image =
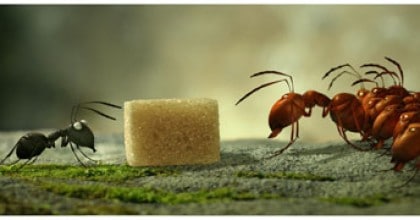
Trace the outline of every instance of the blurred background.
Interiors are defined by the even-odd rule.
[[[0,6],[0,131],[10,131],[49,128],[63,128],[69,124],[71,107],[82,101],[101,100],[123,105],[124,101],[135,99],[181,98],[209,97],[219,101],[221,139],[254,138],[266,138],[270,132],[267,119],[272,104],[288,91],[286,84],[277,84],[259,91],[236,107],[235,102],[247,92],[261,84],[280,78],[275,76],[265,76],[249,79],[250,74],[264,70],[276,70],[291,74],[294,79],[296,92],[302,93],[312,88],[331,97],[340,92],[354,93],[358,88],[349,86],[356,79],[348,74],[336,81],[331,91],[326,90],[330,80],[321,80],[322,75],[332,67],[348,62],[356,67],[366,62],[374,62],[395,68],[383,58],[388,55],[400,62],[405,72],[405,87],[419,91],[420,23],[420,6],[370,6],[286,5],[208,6],[204,5],[190,6],[139,5],[135,6]],[[321,110],[316,108],[311,118],[300,119],[300,142],[322,142],[340,140],[335,125],[329,118],[321,118]],[[98,109],[117,117],[119,121],[113,122],[89,112],[80,112],[79,117],[87,119],[95,132],[123,132],[123,112],[98,106]],[[290,128],[278,136],[279,140],[289,140]]]

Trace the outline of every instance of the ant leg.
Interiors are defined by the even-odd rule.
[[[63,136],[61,139],[61,147],[63,147],[67,146],[68,142],[69,144],[68,137],[67,136]]]
[[[98,162],[98,160],[95,160],[89,157],[80,149],[79,145],[76,145],[76,149],[85,157],[90,160],[94,162]]]
[[[352,147],[360,151],[366,151],[369,149],[363,149],[358,146],[354,144],[349,141],[345,132],[347,131],[341,126],[342,122],[341,124],[341,118],[339,117],[337,117],[338,122],[337,124],[337,128],[340,135],[345,141],[348,144]]]
[[[82,166],[86,167],[86,166],[80,159],[77,155],[74,149],[74,147],[72,143],[70,142],[69,141],[71,149],[73,153],[78,161]]]
[[[36,161],[38,158],[38,156],[34,157],[34,159],[32,160],[33,161],[27,164],[31,165],[36,162]]]
[[[18,168],[16,169],[19,170],[23,168],[23,167],[29,164],[32,164],[36,161],[37,157],[33,157],[35,158],[31,158],[29,159]]]
[[[358,119],[357,121],[356,110],[355,103],[353,102],[351,107],[353,119],[356,125],[356,127],[362,137],[362,141],[364,137],[364,131],[362,131],[361,124],[360,126]],[[366,113],[364,115],[365,117],[365,121],[366,119]]]
[[[385,155],[391,155],[389,152],[389,150],[384,150],[383,154],[382,152],[378,157],[375,158],[379,158]]]
[[[395,171],[400,171],[404,168],[405,164],[406,163],[396,161],[394,166],[393,169]],[[392,159],[391,162],[393,161]]]
[[[308,111],[307,113],[304,108],[303,113],[304,113],[303,116],[308,117],[310,117],[312,113],[312,107],[310,107],[309,106]]]
[[[371,149],[364,149],[354,144],[349,141],[345,132],[346,132],[343,128],[340,128],[344,130],[340,131],[342,132],[342,136],[343,138],[346,142],[348,144],[352,147],[360,151],[367,151]]]
[[[325,107],[323,107],[322,113],[322,117],[325,117],[329,114],[330,110],[330,106],[329,105]]]
[[[272,155],[264,159],[270,159],[277,156],[281,154],[287,149],[294,143],[298,136],[298,134],[296,134],[296,136],[295,136],[295,123],[298,128],[298,121],[295,121],[297,122],[292,123],[292,128],[290,140],[289,142],[286,146],[281,149],[274,152],[273,153]],[[298,130],[297,128],[297,133],[298,133]]]
[[[382,149],[384,145],[384,140],[383,139],[379,139],[377,143],[375,144],[374,149],[379,150],[377,149]]]
[[[411,177],[403,184],[399,186],[395,187],[396,188],[400,188],[407,185],[408,183],[412,181],[417,174],[419,170],[418,168]]]
[[[0,160],[0,165],[4,163],[4,161],[10,157],[13,153],[14,151],[17,147],[17,145],[15,145],[12,149],[6,156],[1,162]]]
[[[9,164],[6,164],[10,166],[11,165],[13,165],[19,162],[21,160],[19,159]]]
[[[391,167],[393,168],[382,170],[375,170],[378,172],[386,172],[394,170],[394,167]]]

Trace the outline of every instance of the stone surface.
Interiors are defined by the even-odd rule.
[[[400,187],[413,173],[410,169],[414,164],[408,164],[404,172],[397,173],[392,171],[380,172],[392,167],[389,155],[381,156],[382,151],[374,151],[362,152],[354,150],[342,142],[327,143],[319,145],[297,142],[280,156],[266,160],[262,159],[286,143],[280,141],[261,139],[250,139],[248,140],[221,141],[221,159],[217,164],[205,165],[174,166],[180,174],[165,176],[149,176],[131,179],[119,184],[128,187],[150,187],[177,193],[185,193],[201,190],[208,191],[224,187],[232,188],[261,197],[265,194],[276,195],[276,198],[267,199],[217,200],[206,203],[196,203],[172,204],[125,202],[120,200],[103,198],[95,199],[81,199],[65,196],[44,190],[31,183],[31,180],[24,180],[8,176],[0,175],[0,193],[2,200],[0,204],[0,214],[99,214],[96,210],[88,207],[106,207],[106,214],[242,214],[270,215],[285,214],[343,214],[420,214],[420,177],[418,176],[406,186]],[[126,164],[122,133],[110,135],[98,135],[96,145],[97,153],[85,152],[91,157],[110,164]],[[47,149],[35,164],[69,164],[80,166],[69,148]],[[5,156],[23,132],[0,134],[0,155]],[[69,178],[60,181],[89,185],[102,184],[95,181],[73,180]],[[279,173],[286,173],[297,175],[283,178],[275,177]],[[17,213],[10,212],[11,205],[22,211]],[[239,173],[258,174],[253,176],[239,175]],[[311,176],[324,178],[308,178]],[[94,164],[88,169],[94,169]],[[50,205],[39,206],[46,203]]]

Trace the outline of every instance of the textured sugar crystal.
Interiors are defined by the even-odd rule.
[[[128,164],[132,166],[154,166],[215,163],[220,160],[220,141],[219,130],[218,107],[216,100],[201,98],[203,99],[169,99],[147,100],[137,100],[129,101],[124,103],[124,131],[126,155]]]

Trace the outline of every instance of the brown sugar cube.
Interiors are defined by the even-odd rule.
[[[147,100],[137,100],[129,101],[124,103],[124,132],[125,146],[127,161],[130,166],[153,166],[174,165],[197,164],[207,164],[216,162],[220,160],[220,140],[219,131],[218,108],[217,101],[211,99],[201,98],[199,99],[169,99]]]

